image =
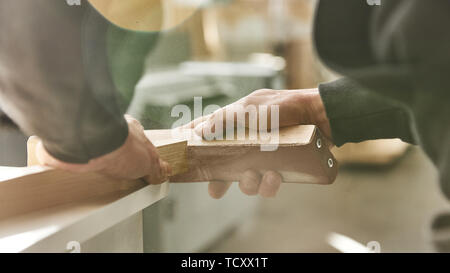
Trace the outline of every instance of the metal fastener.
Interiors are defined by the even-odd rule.
[[[318,147],[320,149],[322,146],[322,141],[319,137],[316,142],[317,149]]]
[[[328,161],[328,165],[331,169],[334,165],[334,162],[332,158],[329,158]]]

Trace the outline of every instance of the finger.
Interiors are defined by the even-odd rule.
[[[124,116],[127,122],[130,126],[130,127],[139,131],[144,131],[144,128],[142,124],[136,119],[130,115],[126,115],[128,114],[124,115]]]
[[[126,114],[124,116],[125,120],[129,123],[136,123],[137,121],[133,116]]]
[[[225,110],[222,108],[210,115],[206,118],[200,123],[195,126],[194,131],[198,136],[200,136],[205,139],[209,140],[213,140],[214,137],[223,134],[226,125],[226,121]],[[218,134],[216,134],[216,130],[219,130]]]
[[[204,116],[203,116],[193,120],[185,125],[179,127],[179,128],[184,129],[193,129],[199,124],[208,119],[211,115],[212,114]]]
[[[143,178],[147,183],[152,185],[156,185],[164,183],[168,179],[164,179],[162,175],[159,173],[153,173],[144,177]]]
[[[244,194],[252,196],[257,194],[260,186],[261,180],[261,175],[257,172],[253,170],[246,170],[242,175],[241,179],[239,183],[239,187]]]
[[[146,178],[147,181],[151,184],[160,184],[168,180],[168,176],[169,170],[168,172],[169,165],[168,163],[162,160],[158,157],[154,157],[151,163],[149,174]]]
[[[211,181],[208,186],[208,191],[210,196],[215,199],[219,199],[223,197],[230,187],[232,183],[232,182],[212,181]]]
[[[228,130],[233,130],[239,127],[246,127],[249,122],[251,112],[253,113],[252,116],[256,117],[256,111],[251,111],[247,113],[246,109],[239,103],[233,103],[215,111],[215,112],[206,118],[200,123],[197,124],[194,128],[195,133],[205,139],[212,140],[214,136],[218,136],[224,133]],[[217,134],[215,130],[219,130]]]
[[[195,134],[201,137],[203,137],[204,133],[203,135],[203,127],[205,126],[206,122],[207,121],[204,121],[202,122],[196,126],[195,126],[194,130]]]
[[[211,122],[210,120],[211,118],[206,121],[203,122],[197,126],[196,126],[194,130],[195,134],[201,137],[205,140],[214,140],[216,136],[220,136],[215,134],[215,130],[217,129],[215,122]],[[223,135],[223,131],[219,134]]]
[[[144,180],[148,182],[150,184],[160,184],[165,181],[167,180],[166,176],[168,165],[168,163],[164,162],[159,156],[159,155],[155,149],[150,148],[152,147],[148,147],[149,158],[149,162],[145,165],[148,167],[144,170],[144,174],[148,174],[144,177]]]
[[[259,192],[258,193],[262,196],[267,198],[272,197],[274,197],[278,191],[282,182],[282,178],[280,174],[274,171],[267,171],[264,175],[262,179],[261,184],[259,188]]]
[[[169,176],[171,176],[172,172],[172,168],[171,168],[170,164],[161,159],[159,160],[161,168],[161,172],[162,180],[164,181],[168,180]]]
[[[131,122],[132,121],[137,121],[137,119],[136,119],[132,116],[128,114],[125,114],[124,117],[126,120]]]

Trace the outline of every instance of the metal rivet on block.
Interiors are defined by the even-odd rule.
[[[316,142],[317,149],[318,147],[320,149],[322,146],[322,141],[319,137]]]
[[[328,161],[328,165],[331,169],[334,165],[334,162],[332,158],[329,158]]]

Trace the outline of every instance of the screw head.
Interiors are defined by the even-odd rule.
[[[319,137],[316,142],[317,149],[318,147],[320,149],[322,146],[322,141]]]
[[[329,158],[328,161],[328,165],[331,169],[334,165],[334,162],[332,158]]]

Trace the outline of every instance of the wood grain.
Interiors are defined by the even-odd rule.
[[[277,144],[277,149],[273,151],[262,151],[260,146],[269,144],[258,136],[257,140],[250,140],[248,136],[244,139],[205,141],[198,137],[188,137],[187,156],[190,171],[178,174],[170,178],[170,182],[197,182],[213,180],[232,181],[239,181],[246,170],[250,169],[258,171],[262,174],[268,170],[277,170],[282,176],[285,183],[301,183],[330,184],[335,180],[337,173],[337,164],[336,160],[328,148],[329,144],[314,125],[304,125],[300,126],[293,126],[280,129]],[[167,139],[174,135],[172,131],[164,130],[150,132],[154,139]],[[321,143],[320,149],[316,146],[318,139]],[[330,160],[334,163],[330,168],[329,164]]]

